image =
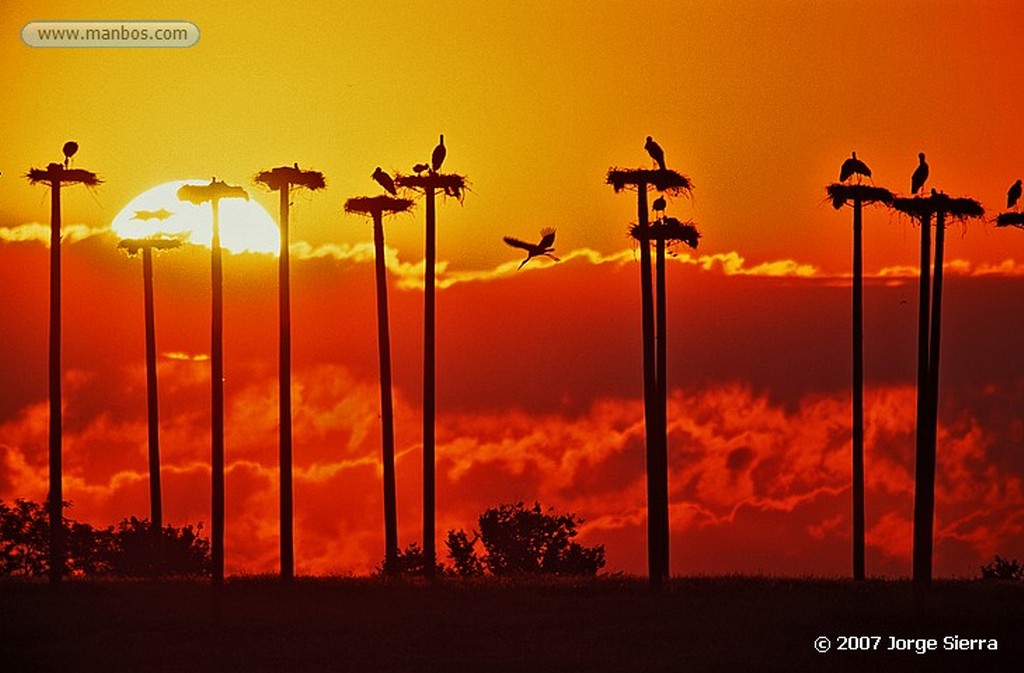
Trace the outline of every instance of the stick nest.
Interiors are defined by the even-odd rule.
[[[385,195],[369,197],[356,197],[348,199],[344,205],[345,212],[350,213],[368,215],[401,213],[409,211],[413,205],[413,200],[392,197]]]
[[[396,174],[394,180],[396,186],[424,193],[430,188],[457,199],[461,202],[467,188],[467,182],[464,175],[437,173],[430,171],[423,174],[407,175]]]
[[[213,180],[208,185],[183,185],[177,192],[177,197],[182,201],[187,201],[197,205],[223,198],[243,198],[248,201],[249,197],[248,193],[240,186],[229,185],[222,181]]]
[[[25,176],[32,185],[44,182],[51,184],[55,181],[68,184],[77,183],[92,187],[103,183],[96,174],[84,169],[65,169],[63,165],[58,163],[49,163],[46,169],[31,168]]]
[[[692,221],[681,222],[675,218],[666,217],[651,223],[646,228],[634,223],[630,228],[630,236],[640,242],[661,240],[670,246],[675,244],[684,243],[693,249],[697,248],[700,235]]]
[[[1003,227],[1012,226],[1020,228],[1024,228],[1024,213],[1014,212],[1003,212],[998,215],[996,219],[996,227]]]
[[[612,185],[616,194],[626,188],[636,188],[641,184],[654,186],[657,191],[669,193],[671,195],[685,194],[689,195],[693,188],[691,180],[687,177],[671,169],[628,169],[610,168],[606,177],[606,183]]]
[[[937,192],[925,197],[894,197],[891,206],[895,210],[918,219],[927,219],[938,213],[943,213],[945,217],[962,221],[984,217],[984,209],[980,203],[972,199],[952,197]]]
[[[145,248],[158,249],[170,249],[182,246],[182,239],[170,237],[158,236],[154,237],[127,239],[122,239],[118,244],[118,248],[124,248],[130,256],[136,255],[140,250]]]
[[[322,189],[326,187],[324,174],[318,171],[300,169],[295,165],[277,167],[267,171],[263,171],[257,174],[255,181],[266,186],[273,191],[277,191],[295,186],[301,187],[313,191]]]
[[[834,183],[826,186],[826,193],[834,208],[838,210],[844,205],[853,203],[859,200],[862,204],[881,203],[887,205],[891,205],[895,197],[891,191],[884,188],[861,184],[852,184]]]

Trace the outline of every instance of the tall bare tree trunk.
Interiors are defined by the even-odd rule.
[[[211,351],[212,457],[211,461],[212,477],[211,537],[212,575],[215,610],[219,610],[219,605],[224,579],[225,471],[224,430],[223,316],[223,303],[222,256],[219,223],[219,201],[215,198],[211,202],[212,214],[211,278],[212,292]]]
[[[435,464],[435,280],[436,240],[435,188],[431,186],[426,188],[426,214],[424,296],[424,356],[423,393],[423,503],[424,569],[426,577],[431,578],[435,574],[436,558],[435,525],[436,491]]]
[[[659,571],[664,578],[669,577],[670,547],[670,533],[668,481],[667,394],[667,328],[665,260],[665,238],[658,235],[656,243],[655,283],[656,311],[656,373],[655,378],[657,393],[656,411],[657,417],[657,432],[656,437],[658,444],[653,455],[652,474],[657,476],[654,486],[657,497],[652,508],[660,542],[659,557]]]
[[[279,269],[279,447],[280,479],[280,549],[281,579],[286,583],[294,578],[294,539],[293,516],[291,391],[291,330],[290,307],[289,236],[289,205],[290,189],[287,184],[280,188],[280,246]]]
[[[49,496],[48,500],[49,528],[49,582],[55,585],[60,583],[64,575],[66,548],[63,520],[62,457],[61,326],[61,207],[60,196],[61,182],[55,177],[51,183],[50,287],[49,346]]]
[[[945,213],[941,210],[936,213],[936,223],[930,339],[928,357],[928,384],[927,417],[923,422],[925,426],[923,449],[919,454],[919,466],[915,491],[915,545],[914,549],[915,577],[922,586],[930,584],[933,564],[935,479],[937,456],[938,401],[942,302]]]
[[[639,183],[638,187],[638,223],[644,235],[640,247],[643,373],[647,476],[648,524],[648,561],[649,583],[652,590],[657,591],[662,588],[662,544],[660,519],[658,509],[660,476],[658,472],[659,462],[658,458],[659,444],[658,440],[659,418],[657,407],[658,394],[656,372],[654,299],[653,295],[647,195],[647,183]]]
[[[151,527],[154,537],[154,550],[156,557],[157,568],[162,569],[164,560],[162,526],[162,504],[159,439],[159,409],[158,405],[155,320],[153,281],[152,249],[146,245],[142,248],[143,260],[146,363],[148,434],[149,479],[151,508]]]
[[[381,211],[373,212],[374,224],[375,267],[377,306],[378,345],[380,380],[382,435],[383,488],[385,529],[385,574],[392,575],[397,572],[398,541],[397,524],[397,493],[395,467],[394,423],[390,341],[386,262]]]
[[[931,309],[929,267],[930,263],[931,217],[921,217],[920,303],[918,332],[917,411],[915,474],[915,490],[912,569],[914,582],[919,587],[926,587],[930,584],[931,558],[931,538],[933,499],[934,455],[929,458],[928,442],[929,410],[931,398],[929,368],[929,317]]]
[[[852,441],[853,552],[853,580],[865,580],[865,505],[864,470],[863,336],[863,290],[862,201],[858,197],[853,204],[853,279],[852,336],[853,340]]]

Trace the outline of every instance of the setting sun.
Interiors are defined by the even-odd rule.
[[[133,198],[116,216],[111,225],[115,233],[122,238],[138,238],[162,234],[178,236],[192,243],[209,246],[212,238],[212,216],[210,207],[197,205],[178,199],[177,190],[184,185],[206,185],[208,180],[179,180],[158,185]],[[225,199],[220,203],[221,237],[223,247],[232,252],[256,252],[277,254],[280,245],[277,225],[267,211],[255,200]]]

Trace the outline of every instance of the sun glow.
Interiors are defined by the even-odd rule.
[[[196,205],[178,199],[177,190],[184,185],[206,185],[210,181],[190,179],[163,183],[144,192],[133,199],[117,214],[111,225],[115,233],[123,238],[138,238],[163,234],[180,237],[189,242],[210,247],[212,239],[212,210],[209,205]],[[248,251],[275,254],[279,251],[280,241],[277,224],[263,206],[251,199],[225,198],[219,204],[221,241],[224,248],[235,253]]]

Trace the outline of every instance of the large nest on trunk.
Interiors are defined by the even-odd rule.
[[[1012,226],[1020,228],[1024,228],[1024,213],[1014,212],[1003,212],[998,215],[996,219],[996,227],[1003,227]]]
[[[838,210],[844,205],[859,201],[863,204],[880,203],[891,205],[895,197],[891,191],[884,188],[861,184],[852,184],[834,183],[826,186],[826,193],[834,208]]]
[[[461,203],[467,189],[466,177],[458,174],[448,174],[429,171],[424,173],[409,175],[396,174],[394,180],[396,186],[424,193],[430,188],[457,199]]]
[[[290,166],[282,166],[258,173],[255,179],[256,182],[264,185],[272,190],[277,191],[295,186],[301,187],[313,191],[325,188],[326,184],[324,174],[318,171],[300,169],[297,164]]]
[[[118,244],[118,248],[122,248],[126,250],[129,255],[134,256],[142,249],[146,248],[157,249],[170,249],[179,247],[183,244],[180,238],[164,236],[154,236],[156,237],[122,239]]]
[[[242,198],[248,201],[250,196],[242,187],[228,184],[214,179],[208,185],[183,185],[177,192],[177,197],[182,201],[186,201],[198,205],[217,199],[228,198]]]
[[[970,198],[950,197],[942,193],[935,192],[928,196],[906,197],[893,197],[891,208],[920,220],[931,218],[938,213],[943,213],[945,218],[963,221],[984,217],[984,209],[980,203]]]
[[[103,183],[96,174],[84,169],[67,169],[60,163],[49,163],[46,169],[31,168],[25,176],[32,185],[44,182],[52,185],[54,181],[67,184],[83,184],[91,187]]]
[[[344,205],[345,212],[372,216],[378,213],[385,214],[391,214],[409,211],[413,205],[413,200],[381,195],[370,197],[356,197],[348,199]]]
[[[700,235],[692,221],[683,222],[671,217],[666,217],[651,223],[645,228],[636,223],[630,227],[630,236],[639,242],[648,241],[663,241],[670,246],[683,243],[693,249],[697,248]]]
[[[625,189],[635,189],[641,184],[653,186],[658,192],[665,192],[671,195],[685,194],[689,195],[693,188],[691,180],[687,177],[671,169],[628,169],[610,168],[606,177],[606,183],[611,185],[616,193]]]

